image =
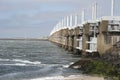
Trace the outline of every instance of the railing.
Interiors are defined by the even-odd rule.
[[[115,24],[119,25],[120,23],[120,21],[118,20],[109,20],[109,25],[115,25]]]
[[[75,48],[81,50],[82,50],[82,37],[79,37],[81,38],[76,40],[79,41],[79,46]]]
[[[90,27],[89,31],[91,32],[98,33],[98,23],[90,23]]]
[[[90,26],[98,26],[98,23],[94,22],[96,23],[90,23]]]
[[[108,31],[113,32],[120,32],[120,25],[109,25],[108,27]]]
[[[108,24],[108,31],[113,32],[120,32],[120,21],[118,20],[110,20]]]
[[[85,42],[89,45],[89,48],[85,51],[87,52],[91,52],[89,53],[96,52],[97,52],[97,38],[92,38],[92,40],[90,41]]]

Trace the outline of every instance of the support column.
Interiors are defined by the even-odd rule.
[[[95,10],[94,15],[94,19],[97,19],[97,3],[95,3],[94,8],[94,12]]]
[[[78,15],[76,13],[75,18],[75,27],[79,26],[78,25]]]
[[[111,0],[111,16],[114,16],[114,0]]]
[[[81,22],[83,23],[85,20],[85,9],[83,9],[82,13]]]
[[[70,28],[71,30],[73,21],[71,20],[73,20],[73,16],[71,14],[70,17]]]
[[[67,29],[69,25],[69,16],[67,16]]]

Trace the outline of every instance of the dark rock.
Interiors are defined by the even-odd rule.
[[[92,61],[92,59],[88,59],[87,57],[87,59],[85,58],[83,59],[82,59],[69,66],[71,68],[77,69],[81,69],[83,65],[87,63]]]

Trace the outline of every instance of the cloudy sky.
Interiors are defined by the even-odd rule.
[[[81,11],[84,7],[86,11],[86,19],[91,19],[91,7],[95,1],[96,2],[98,3],[98,17],[105,16],[109,16],[110,14],[111,0],[0,0],[0,38],[10,38],[27,37],[38,38],[44,36],[48,36],[50,32],[56,23],[63,18],[63,17],[68,15],[78,13],[76,14],[81,14]],[[120,16],[120,0],[115,0],[115,14],[116,16]]]

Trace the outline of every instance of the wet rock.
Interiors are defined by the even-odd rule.
[[[82,69],[83,65],[87,63],[92,62],[92,59],[91,59],[86,58],[82,59],[69,66],[71,68],[78,69]]]

